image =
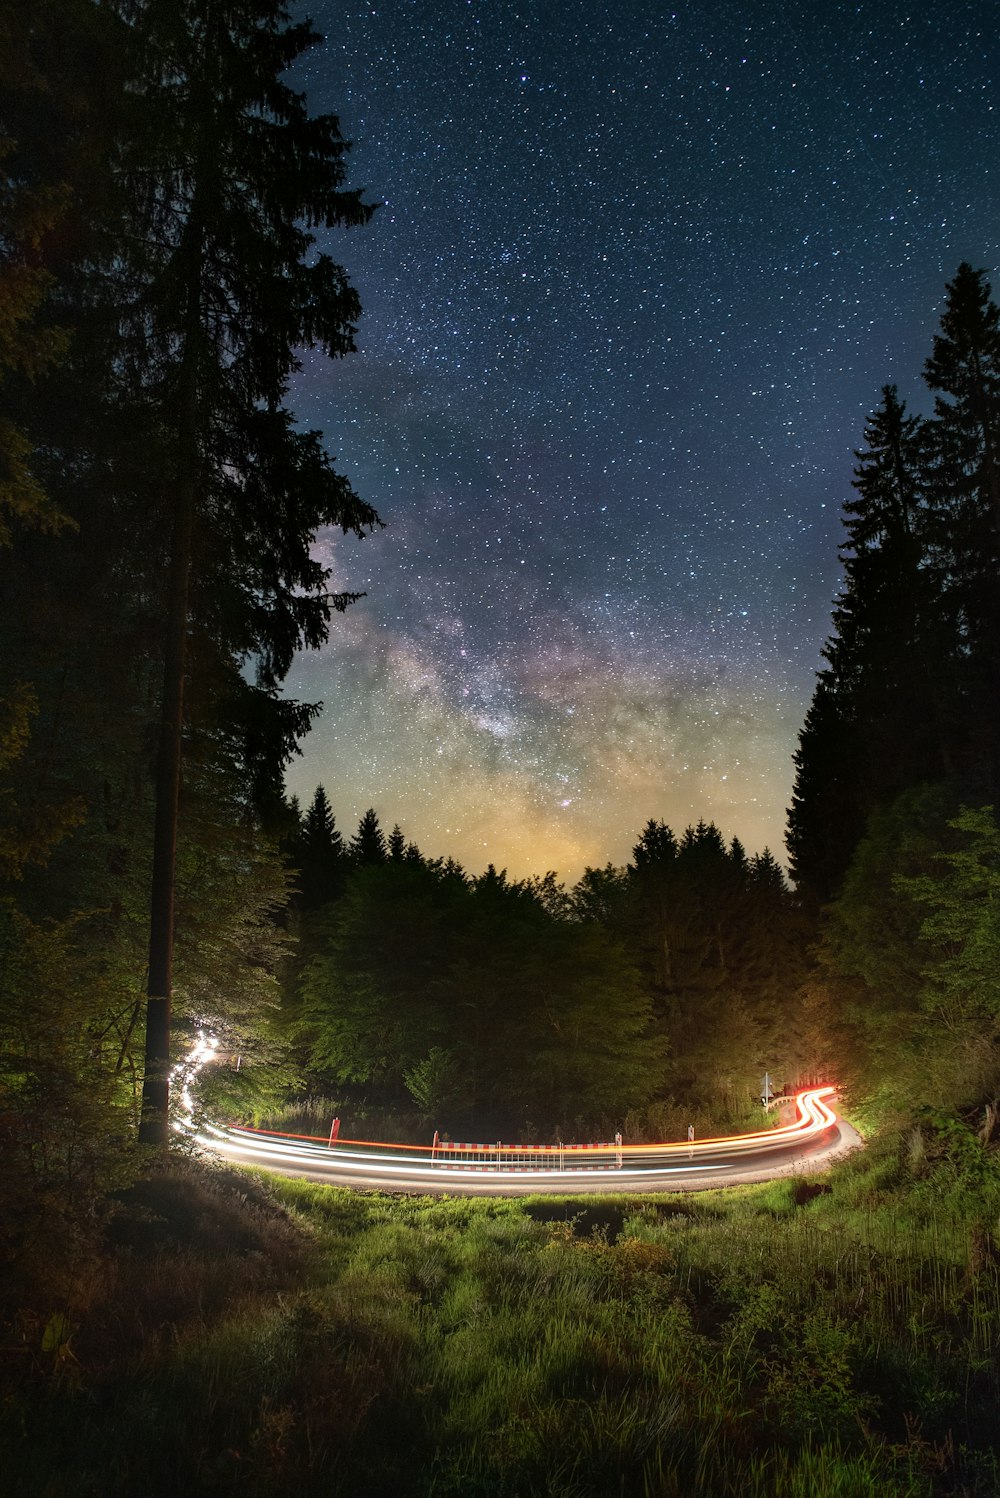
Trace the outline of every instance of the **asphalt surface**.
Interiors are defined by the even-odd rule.
[[[596,1165],[577,1165],[570,1150],[541,1169],[491,1162],[488,1154],[478,1164],[461,1163],[430,1152],[341,1140],[334,1144],[207,1125],[197,1133],[201,1145],[235,1164],[251,1165],[286,1175],[360,1190],[430,1195],[467,1195],[608,1194],[695,1191],[811,1174],[822,1170],[863,1143],[857,1132],[825,1104],[833,1089],[817,1089],[799,1096],[796,1122],[763,1134],[683,1145],[609,1147],[595,1152]]]

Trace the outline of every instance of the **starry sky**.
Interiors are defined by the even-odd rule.
[[[474,874],[492,862],[518,877],[553,869],[571,883],[587,864],[623,863],[650,816],[681,830],[700,817],[781,858],[796,746],[838,585],[840,518],[866,416],[892,381],[915,410],[930,408],[919,377],[957,264],[1000,268],[1000,42],[991,3],[880,0],[779,7],[769,0],[697,0],[681,5],[606,0],[319,0],[306,11],[327,39],[296,68],[313,110],[336,112],[353,146],[349,180],[382,205],[368,228],[325,235],[323,244],[347,270],[364,303],[358,354],[337,362],[306,354],[290,400],[301,421],[323,429],[337,465],[388,524],[365,542],[321,536],[336,587],[368,592],[335,626],[325,649],[298,658],[288,694],[325,705],[287,779],[304,802],[322,781],[346,837],[369,805],[432,856],[453,854]]]

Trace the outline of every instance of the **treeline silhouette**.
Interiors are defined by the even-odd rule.
[[[396,825],[387,837],[374,810],[366,812],[352,838],[343,839],[322,785],[303,814],[294,802],[286,852],[299,877],[292,899],[300,953],[286,976],[286,1024],[311,1087],[342,1099],[345,1107],[412,1117],[457,1133],[530,1133],[532,1128],[580,1138],[626,1126],[632,1135],[675,1134],[690,1115],[706,1121],[745,1112],[766,1068],[793,1080],[808,1063],[811,1039],[795,1007],[802,981],[804,931],[781,869],[768,851],[749,858],[736,838],[728,846],[715,825],[700,823],[677,838],[663,822],[648,821],[625,868],[589,869],[572,889],[553,874],[513,882],[493,867],[471,876],[454,859],[427,859]]]
[[[808,982],[815,1007],[830,1017],[826,1050],[864,1091],[881,1091],[895,1104],[973,1105],[1000,1088],[1000,836],[994,811],[1000,786],[1000,316],[985,273],[964,262],[946,289],[943,315],[922,375],[934,398],[931,416],[909,415],[896,387],[888,385],[867,424],[845,517],[844,584],[798,749],[788,837],[791,868],[801,905],[817,926],[816,962]]]

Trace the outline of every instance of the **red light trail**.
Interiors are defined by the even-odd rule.
[[[858,1143],[857,1135],[829,1106],[836,1089],[830,1086],[803,1091],[796,1097],[796,1121],[768,1130],[689,1143],[561,1145],[447,1144],[416,1146],[340,1138],[336,1140],[206,1124],[199,1127],[195,1136],[204,1147],[232,1161],[338,1185],[419,1193],[511,1195],[544,1192],[622,1192],[706,1189],[745,1181],[764,1180],[822,1166]]]

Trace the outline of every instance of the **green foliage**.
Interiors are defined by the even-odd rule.
[[[162,696],[179,702],[184,678],[183,747],[186,760],[176,883],[178,1017],[222,1029],[234,1055],[275,1053],[259,1011],[272,1002],[284,944],[274,925],[288,890],[255,815],[275,802],[283,765],[314,712],[278,693],[296,647],[319,644],[348,595],[334,594],[310,546],[321,524],[365,533],[377,518],[332,469],[316,432],[299,431],[283,402],[302,345],[350,351],[359,302],[339,268],[315,249],[315,229],[364,223],[372,212],[345,183],[346,145],[332,116],[313,117],[283,78],[296,57],[318,40],[308,23],[292,24],[279,3],[93,6],[85,0],[42,0],[20,19],[3,19],[0,185],[0,401],[0,466],[21,497],[0,491],[0,541],[18,540],[4,572],[0,666],[0,759],[12,762],[0,791],[0,876],[24,878],[18,906],[33,925],[72,922],[71,960],[95,983],[88,1006],[102,1059],[117,1045],[114,1074],[132,1082],[144,1027],[136,1004],[143,977],[154,802],[163,811],[179,779],[165,770],[155,793],[151,773]],[[167,616],[177,625],[173,657],[164,640]],[[73,516],[55,542],[46,535],[62,516]]]
[[[600,927],[562,920],[552,910],[545,884],[512,884],[494,870],[471,882],[457,868],[402,859],[358,865],[341,899],[328,909],[318,930],[320,950],[307,965],[303,979],[302,1031],[309,1043],[310,1065],[340,1082],[375,1085],[390,1108],[410,1093],[428,1117],[434,1105],[440,1110],[432,1121],[454,1134],[472,1127],[520,1130],[530,1119],[540,1128],[593,1128],[652,1096],[661,1052],[651,1028],[650,1008],[635,972],[614,940]]]
[[[338,894],[343,882],[346,850],[325,790],[320,784],[303,816],[296,801],[290,809],[289,826],[285,838],[288,861],[294,873],[294,897],[297,908],[307,911],[315,910],[328,902]]]
[[[90,964],[74,961],[79,935],[78,922],[34,924],[8,900],[0,899],[0,1144],[4,1163],[0,1175],[0,1259],[3,1287],[0,1303],[52,1305],[73,1294],[78,1278],[87,1279],[86,1267],[109,1191],[129,1178],[136,1164],[132,1147],[134,1098],[127,1070],[116,1068],[102,989]]]
[[[423,1115],[428,1119],[462,1115],[470,1105],[469,1087],[461,1058],[457,1050],[434,1045],[425,1057],[404,1073],[403,1079],[407,1090]]]
[[[16,771],[27,759],[31,738],[31,724],[38,711],[37,695],[25,682],[14,682],[6,698],[0,698],[0,883],[19,880],[28,865],[45,864],[54,846],[84,817],[83,806],[80,797],[68,796],[55,803],[40,797],[28,798],[14,794]]]
[[[71,1219],[83,1239],[99,1219],[105,1192],[137,1167],[130,1141],[141,1084],[154,822],[182,781],[176,826],[158,824],[171,895],[161,925],[168,945],[176,925],[173,1007],[182,1053],[193,1030],[214,1031],[226,1060],[206,1074],[205,1100],[213,1109],[252,1110],[296,1080],[277,1025],[278,970],[289,961],[288,880],[264,822],[283,835],[280,772],[316,709],[284,698],[279,688],[296,648],[319,644],[351,595],[333,592],[311,543],[322,525],[366,534],[377,518],[332,468],[318,433],[299,429],[284,401],[302,346],[349,352],[359,303],[342,272],[315,244],[315,232],[366,222],[372,210],[346,184],[346,145],[332,116],[312,117],[285,74],[317,35],[271,0],[93,5],[89,0],[44,0],[0,22],[0,576],[0,1114],[5,1150],[0,1220],[5,1270],[28,1279],[40,1221]],[[168,698],[185,763],[183,777],[167,769],[154,787],[158,727]]]
[[[437,1025],[435,994],[438,969],[446,960],[450,910],[456,897],[451,881],[425,876],[421,870],[386,864],[357,871],[341,900],[326,913],[321,928],[322,951],[308,965],[303,981],[304,1024],[312,1039],[311,1064],[345,1081],[378,1080],[416,1064],[435,1041],[445,1038]]]
[[[679,841],[663,822],[649,821],[633,851],[633,862],[625,869],[588,870],[568,901],[571,916],[584,924],[602,926],[621,941],[640,974],[671,1054],[664,1080],[672,1093],[690,1106],[738,1115],[758,1089],[764,1068],[795,1078],[803,1059],[801,1039],[796,1030],[797,993],[804,974],[804,929],[778,865],[768,851],[748,860],[738,840],[726,847],[716,826],[702,823],[687,829]]]
[[[865,1157],[837,1168],[830,1192],[799,1205],[790,1184],[690,1197],[486,1199],[387,1198],[309,1183],[195,1174],[158,1176],[125,1198],[101,1284],[30,1323],[33,1356],[8,1367],[0,1434],[4,1471],[26,1491],[46,1491],[68,1478],[80,1493],[196,1491],[346,1495],[350,1493],[600,1495],[615,1491],[731,1498],[912,1495],[922,1498],[991,1498],[999,1471],[994,1409],[1000,1383],[996,1338],[997,1266],[956,1194],[945,1208],[906,1184],[873,1191]],[[954,1119],[924,1124],[938,1142],[929,1180],[966,1151]],[[71,1376],[52,1377],[60,1349],[72,1356]],[[966,1175],[966,1206],[985,1202]]]
[[[32,529],[53,535],[73,523],[52,499],[38,476],[33,441],[23,415],[39,381],[67,349],[66,329],[50,316],[60,271],[66,271],[66,244],[74,239],[72,220],[82,173],[89,169],[88,148],[91,138],[79,89],[87,56],[96,36],[107,29],[107,20],[85,4],[67,0],[62,5],[40,4],[27,16],[8,9],[0,19],[0,220],[3,250],[0,260],[0,550],[11,545],[16,535]]]
[[[921,960],[918,950],[920,919],[911,899],[906,896],[903,876],[932,865],[954,803],[947,787],[920,787],[901,796],[889,809],[872,818],[867,835],[858,848],[841,893],[831,908],[825,942],[841,973],[862,978],[874,993],[912,995],[919,976]]]
[[[964,262],[946,289],[945,307],[924,377],[935,396],[934,415],[923,422],[907,415],[894,387],[885,387],[881,406],[869,420],[855,478],[856,498],[845,507],[845,584],[834,615],[835,628],[800,742],[788,844],[799,892],[815,916],[822,901],[829,902],[819,927],[818,962],[806,985],[821,1053],[840,1057],[839,1071],[891,1107],[922,1101],[941,1108],[956,1101],[971,1104],[995,1092],[1000,1072],[997,984],[1000,977],[1000,933],[996,917],[998,838],[993,811],[982,803],[997,796],[1000,678],[1000,606],[996,586],[1000,524],[1000,316],[984,273]]]
[[[988,1128],[984,1135],[973,1130],[965,1120],[943,1110],[923,1109],[909,1143],[909,1170],[919,1181],[918,1200],[926,1200],[930,1209],[995,1225],[1000,1208],[1000,1154]],[[987,1111],[989,1125],[995,1122],[995,1110]]]
[[[383,848],[376,814],[367,813],[330,905],[304,919],[297,995],[286,996],[286,1014],[318,1086],[336,1091],[349,1111],[368,1113],[376,1099],[392,1114],[416,1100],[423,1117],[454,1134],[568,1131],[575,1138],[614,1130],[627,1114],[632,1133],[658,1133],[655,1118],[681,1110],[689,1118],[741,1120],[765,1070],[796,1079],[813,1036],[793,1020],[804,969],[803,928],[778,865],[768,851],[748,859],[737,841],[727,848],[714,825],[689,828],[679,843],[665,823],[649,823],[627,869],[587,870],[576,889],[568,892],[553,873],[514,884],[492,867],[475,880],[451,861],[426,861],[395,829],[393,854]]]
[[[935,854],[933,872],[910,878],[898,874],[896,888],[928,912],[919,927],[919,939],[933,956],[923,970],[922,1001],[952,1027],[976,1030],[989,1045],[1000,1039],[1000,834],[993,807],[965,808],[948,826],[961,835],[960,847]]]
[[[575,918],[583,922],[595,922],[619,933],[624,927],[629,898],[630,886],[628,870],[608,864],[601,869],[587,868],[570,895],[570,911]]]
[[[849,1011],[854,1034],[853,1063],[864,1085],[890,1090],[900,1104],[925,1101],[939,1107],[954,1101],[974,1102],[995,1087],[1000,1068],[996,991],[1000,970],[1000,936],[997,925],[997,867],[1000,840],[992,807],[954,811],[955,793],[944,785],[907,792],[892,807],[873,818],[851,864],[840,896],[830,907],[819,957],[828,999]]]

